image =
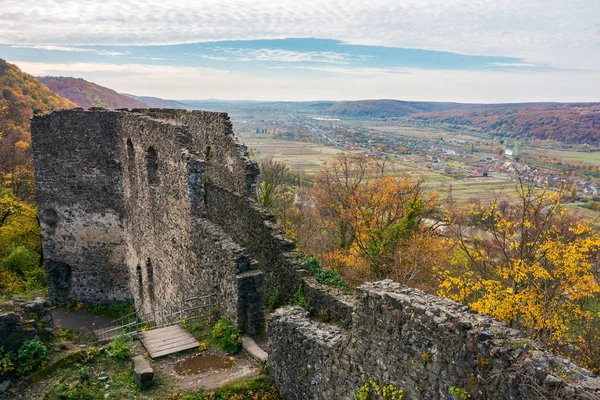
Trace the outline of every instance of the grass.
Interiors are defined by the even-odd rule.
[[[571,151],[567,150],[562,150],[546,149],[543,151],[543,155],[553,157],[561,160],[564,162],[575,161],[593,165],[600,166],[600,153],[598,152]]]
[[[81,311],[110,318],[116,319],[129,314],[133,313],[135,311],[133,303],[129,302],[122,302],[108,305],[89,305],[81,303],[68,303],[61,305],[65,308],[69,310]]]
[[[215,392],[200,391],[192,393],[188,393],[176,392],[169,395],[166,400],[207,400],[211,399],[216,400],[279,400],[280,396],[268,377],[264,375],[263,375],[243,381],[234,382],[224,386],[219,390]]]
[[[76,399],[97,400],[103,400],[105,393],[110,393],[110,398],[127,399],[135,399],[145,397],[138,386],[133,382],[133,373],[130,361],[114,359],[104,352],[93,348],[70,357],[58,368],[54,368],[47,376],[52,382],[51,386],[41,399],[48,400]]]

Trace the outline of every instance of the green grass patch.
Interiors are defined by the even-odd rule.
[[[281,399],[276,389],[270,380],[265,376],[260,376],[248,380],[232,383],[225,386],[216,392],[211,392],[201,391],[193,393],[188,393],[176,392],[169,395],[166,400],[257,400],[277,400]]]
[[[110,318],[116,319],[135,312],[134,304],[130,302],[122,302],[105,305],[91,305],[80,303],[72,303],[74,302],[59,305],[69,310],[81,311]]]

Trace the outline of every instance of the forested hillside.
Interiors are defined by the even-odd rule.
[[[600,103],[533,103],[511,104],[471,104],[428,102],[416,102],[392,100],[364,100],[362,101],[350,101],[335,103],[326,111],[335,115],[378,118],[399,117],[412,121],[441,123],[456,126],[472,127],[518,137],[530,137],[540,139],[550,139],[562,142],[596,144],[600,143]]]
[[[113,90],[79,78],[67,77],[38,77],[40,81],[54,92],[72,101],[85,108],[94,107],[100,107],[116,109],[117,108],[148,108],[147,104],[127,96],[122,95]]]
[[[40,228],[37,219],[37,209],[34,204],[33,172],[30,145],[31,144],[30,121],[35,109],[72,108],[78,105],[54,93],[32,76],[23,72],[16,66],[0,59],[0,247],[0,297],[14,294],[44,290],[45,273],[40,263],[41,257]]]
[[[519,137],[533,137],[539,139],[549,139],[569,143],[581,143],[596,144],[600,143],[600,104],[529,104],[480,106],[474,109],[453,110],[449,111],[424,113],[409,116],[418,120],[439,122],[454,125],[474,127]]]
[[[31,141],[29,121],[33,114],[33,109],[72,108],[78,105],[59,96],[43,85],[34,77],[21,71],[17,66],[8,63],[0,59],[0,183],[5,184],[9,182],[17,195],[29,198],[32,192],[32,186],[22,181],[17,177],[31,174],[30,161],[30,152],[29,148]]]

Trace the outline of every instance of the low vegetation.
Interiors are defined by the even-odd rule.
[[[202,391],[194,393],[186,393],[178,392],[170,394],[166,400],[279,400],[280,397],[276,389],[266,376],[262,376],[245,381],[232,383],[223,387],[218,392],[210,392]]]
[[[600,369],[600,236],[589,221],[567,212],[562,202],[572,191],[568,185],[558,190],[542,189],[529,180],[518,177],[513,198],[495,198],[488,204],[478,202],[462,205],[441,202],[434,193],[427,193],[421,181],[393,176],[383,160],[376,161],[359,156],[341,155],[328,169],[317,175],[312,185],[295,188],[297,200],[291,203],[272,202],[275,214],[287,216],[281,222],[291,231],[299,249],[304,252],[304,268],[320,283],[347,291],[364,282],[387,278],[470,305],[474,309],[508,323],[547,345],[554,351],[597,373]],[[283,193],[291,188],[280,188]],[[285,212],[277,207],[288,207]]]
[[[136,311],[132,302],[122,302],[106,305],[92,305],[81,303],[70,302],[62,305],[61,306],[69,310],[81,311],[114,319],[130,314]]]
[[[36,370],[46,362],[47,360],[48,349],[45,344],[35,339],[33,340],[25,341],[16,352],[4,352],[2,348],[0,348],[0,377],[14,375],[21,377],[27,375]]]
[[[242,348],[242,336],[240,330],[232,325],[226,317],[222,317],[215,325],[210,332],[210,337],[220,349],[234,354],[240,352]]]

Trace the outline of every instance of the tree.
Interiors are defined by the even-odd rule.
[[[598,310],[600,290],[598,269],[600,257],[600,237],[588,222],[576,218],[565,211],[560,203],[565,191],[552,192],[537,187],[532,183],[521,178],[516,186],[517,201],[503,213],[499,211],[498,202],[494,201],[488,206],[473,206],[467,211],[450,213],[447,217],[452,244],[457,245],[448,269],[438,269],[440,281],[439,294],[467,304],[482,313],[488,314],[526,332],[531,337],[545,342],[554,350],[570,353],[569,346],[580,349],[574,357],[583,364],[598,371],[600,359],[590,360],[585,337],[592,331],[597,338],[599,317]],[[480,220],[480,234],[469,228],[469,215],[476,215]]]
[[[434,251],[441,240],[435,231],[435,225],[425,223],[437,209],[437,195],[426,195],[422,181],[413,181],[407,176],[398,178],[391,174],[385,159],[377,160],[343,154],[327,170],[317,176],[312,192],[312,198],[321,230],[321,248],[316,253],[320,254],[324,265],[343,274],[351,284],[356,285],[368,280],[391,278],[402,283],[422,285],[430,281],[427,277],[431,267],[443,253]]]
[[[292,173],[286,164],[282,162],[275,161],[271,155],[259,161],[260,173],[257,189],[257,198],[260,204],[272,211],[276,211],[278,204],[285,195],[287,186],[292,178]]]

